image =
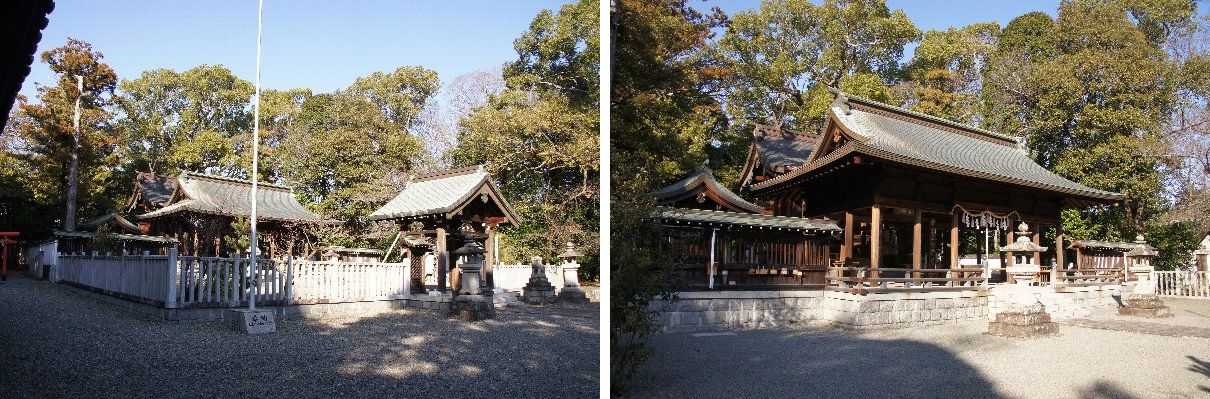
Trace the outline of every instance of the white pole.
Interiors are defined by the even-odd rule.
[[[710,253],[708,269],[709,274],[708,285],[708,289],[713,289],[714,285],[715,267],[715,245],[717,228],[713,228],[712,231],[710,247]]]
[[[251,243],[250,256],[250,265],[253,271],[251,292],[249,304],[249,310],[255,310],[256,294],[258,283],[256,276],[258,247],[257,242],[257,203],[256,199],[258,186],[258,162],[259,140],[259,103],[261,91],[260,77],[261,73],[261,31],[263,7],[263,0],[259,0],[258,5],[258,25],[255,87],[254,118],[253,153],[252,168],[252,182],[250,198],[251,204],[251,212],[250,216],[251,230],[250,239]]]

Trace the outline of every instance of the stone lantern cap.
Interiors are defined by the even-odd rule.
[[[1049,248],[1047,247],[1040,246],[1032,242],[1029,236],[1028,225],[1023,222],[1018,226],[1018,237],[1014,243],[1004,246],[1000,249],[1000,252],[1041,252],[1045,251]]]
[[[561,259],[572,259],[580,257],[582,255],[574,250],[574,244],[570,242],[565,244],[565,251],[557,256]]]
[[[467,235],[467,243],[452,252],[455,255],[474,255],[483,254],[486,252],[483,246],[480,244],[469,235]]]
[[[1158,252],[1154,248],[1147,244],[1143,235],[1142,234],[1138,234],[1135,239],[1134,243],[1137,245],[1132,249],[1124,254],[1124,256],[1131,257],[1153,257],[1158,256]]]

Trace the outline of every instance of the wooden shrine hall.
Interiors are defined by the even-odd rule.
[[[437,257],[437,284],[426,288],[443,293],[453,291],[458,284],[457,259],[451,259],[451,252],[463,246],[468,235],[486,248],[486,265],[494,265],[496,255],[495,240],[496,228],[503,224],[517,225],[521,220],[502,194],[483,165],[479,165],[431,173],[410,175],[397,196],[369,216],[370,220],[392,221],[397,224],[411,263],[411,279],[414,287],[424,287],[424,254],[431,253]],[[495,288],[490,266],[481,284],[488,289]]]
[[[828,109],[821,133],[810,147],[801,164],[774,168],[758,165],[744,166],[753,181],[748,182],[753,197],[774,215],[799,218],[824,218],[843,221],[843,240],[839,246],[834,283],[842,284],[860,277],[878,286],[914,290],[942,287],[959,289],[987,279],[983,268],[959,268],[961,252],[998,255],[996,243],[1012,242],[1012,228],[1022,221],[1032,226],[1032,241],[1039,244],[1043,228],[1053,230],[1056,241],[1047,254],[1033,253],[1033,264],[1062,267],[1064,242],[1059,214],[1063,209],[1113,205],[1125,198],[1121,194],[1090,188],[1060,176],[1033,162],[1016,138],[834,91],[837,97]],[[759,155],[760,145],[755,145],[749,164],[768,159]],[[1000,264],[1011,266],[1012,259],[1004,259]],[[771,135],[764,132],[759,140],[768,140]],[[972,239],[959,241],[964,233]]]
[[[686,289],[801,289],[805,286],[822,287],[831,255],[832,235],[841,231],[836,223],[830,220],[768,215],[768,210],[743,199],[717,182],[708,166],[702,165],[691,175],[666,187],[647,194],[658,202],[653,217],[666,227],[664,240],[660,244],[660,249],[669,253],[674,258],[676,271]]]
[[[234,248],[223,239],[231,232],[232,222],[241,217],[248,217],[251,211],[250,201],[251,181],[193,172],[183,172],[178,177],[158,176],[147,173],[139,173],[129,209],[147,212],[136,217],[140,229],[147,233],[169,237],[179,241],[179,249],[183,255],[204,256],[224,256],[230,251],[246,251],[246,248]],[[268,246],[262,253],[274,259],[293,255],[297,257],[310,257],[303,245],[312,239],[302,227],[340,223],[335,220],[327,220],[305,208],[294,195],[292,187],[260,182],[257,190],[258,231]]]

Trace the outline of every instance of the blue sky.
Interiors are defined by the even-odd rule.
[[[517,58],[512,41],[525,31],[540,9],[556,9],[571,0],[505,1],[329,1],[265,0],[262,61],[262,85],[267,88],[284,89],[306,87],[322,93],[345,88],[357,78],[378,71],[389,71],[404,65],[420,65],[438,72],[444,83],[463,73],[494,67]],[[66,44],[68,36],[88,41],[105,56],[104,61],[114,68],[121,79],[135,78],[143,71],[158,68],[184,70],[202,64],[223,64],[251,83],[255,75],[257,1],[251,0],[177,1],[101,1],[57,0],[37,53]],[[38,59],[20,92],[33,100],[36,95],[35,82],[52,82],[52,73]]]

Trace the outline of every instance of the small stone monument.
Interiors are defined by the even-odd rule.
[[[1156,294],[1155,282],[1151,278],[1152,267],[1149,260],[1159,254],[1145,242],[1143,235],[1139,234],[1135,241],[1136,247],[1124,255],[1132,260],[1132,264],[1128,267],[1128,271],[1138,277],[1137,281],[1128,294],[1123,288],[1123,306],[1118,309],[1119,315],[1153,318],[1160,318],[1173,316],[1170,310]]]
[[[486,297],[480,288],[480,272],[484,266],[484,247],[476,241],[471,234],[466,234],[466,244],[452,252],[456,257],[463,260],[460,266],[462,274],[457,293],[451,304],[450,316],[465,321],[475,321],[494,318],[494,307],[490,298],[490,291]]]
[[[276,332],[276,326],[273,311],[264,309],[253,309],[242,308],[238,309],[227,309],[224,313],[224,322],[229,328],[238,332],[242,332],[250,334],[256,334]]]
[[[556,294],[555,289],[546,277],[541,257],[535,257],[531,258],[532,272],[531,277],[523,289],[523,302],[532,305],[542,305],[552,303],[556,300]]]
[[[562,289],[558,294],[559,300],[571,303],[584,303],[588,302],[587,294],[581,289],[578,280],[578,270],[580,266],[575,260],[582,255],[574,251],[574,243],[568,242],[565,247],[565,251],[557,256],[563,261],[561,266],[564,279],[564,284]]]
[[[1058,335],[1057,324],[1053,323],[1043,304],[1035,298],[1037,288],[1029,285],[1041,270],[1039,265],[1032,264],[1028,253],[1046,251],[1048,247],[1042,247],[1030,241],[1028,225],[1023,222],[1018,227],[1018,237],[1016,241],[1001,248],[1001,252],[1005,252],[1011,257],[1020,254],[1020,258],[1015,258],[1014,266],[1006,268],[1006,272],[1014,277],[1015,284],[995,288],[996,300],[1004,304],[1004,310],[997,314],[994,321],[988,324],[988,334],[1016,338],[1025,338]]]

